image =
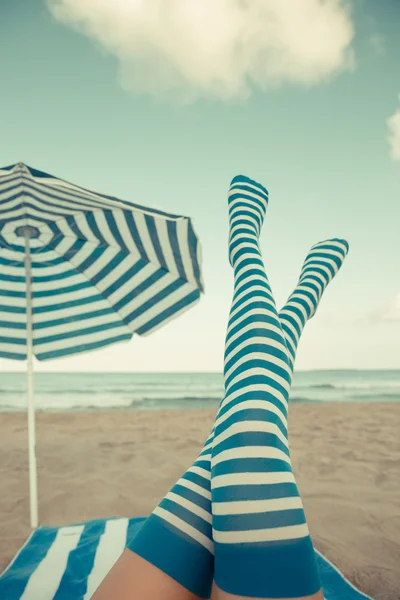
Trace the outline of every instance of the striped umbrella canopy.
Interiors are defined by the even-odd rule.
[[[37,525],[35,502],[36,475],[32,372],[32,356],[42,360],[70,355],[130,339],[134,333],[147,335],[196,303],[203,289],[200,261],[200,246],[189,218],[147,208],[84,188],[19,163],[0,169],[0,357],[28,361],[28,421],[30,436],[31,516],[33,527]]]

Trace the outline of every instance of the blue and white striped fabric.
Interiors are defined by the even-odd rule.
[[[134,331],[143,336],[150,333],[197,302],[203,287],[200,265],[200,247],[189,218],[150,209],[82,188],[19,163],[0,169],[0,358],[26,359],[26,313],[25,248],[24,228],[29,228],[32,264],[33,341],[35,356],[41,360],[73,354],[130,339]]]
[[[0,577],[0,599],[5,600],[89,600],[100,583],[122,552],[128,542],[137,534],[145,518],[121,519],[99,520],[58,528],[49,528],[43,527],[35,531],[7,569]],[[352,586],[336,568],[320,554],[316,552],[317,561],[321,577],[325,600],[372,600]]]

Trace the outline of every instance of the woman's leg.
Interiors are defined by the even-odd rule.
[[[199,457],[168,493],[145,522],[139,532],[106,577],[93,597],[93,600],[185,600],[209,598],[213,579],[214,563],[211,518],[210,460],[214,431],[212,430]]]
[[[327,268],[331,270],[332,279],[337,272],[341,265],[348,248],[340,240],[328,240],[315,245],[310,251],[304,263],[298,284],[283,308],[278,312],[286,342],[290,360],[292,374],[293,372],[297,349],[301,334],[306,323],[315,313],[323,292],[326,287],[325,273]],[[233,595],[222,591],[215,586],[213,600],[246,600],[246,596]],[[322,592],[320,591],[315,594],[302,598],[302,600],[323,600]]]
[[[199,600],[199,597],[193,594],[169,576],[149,562],[128,549],[126,549],[93,596],[91,600]]]
[[[292,364],[292,372],[300,336],[307,321],[314,316],[324,291],[329,283],[339,270],[348,251],[348,244],[344,240],[336,239],[330,239],[315,244],[310,250],[304,262],[297,286],[289,297],[284,307],[280,310],[279,315],[288,350],[289,359]]]
[[[307,317],[311,316],[316,307],[311,298],[304,298],[299,288],[289,300],[286,310],[299,318],[297,329],[286,315],[284,329],[277,312],[260,253],[258,238],[268,201],[266,189],[243,176],[233,179],[229,200],[230,216],[230,259],[234,269],[235,289],[227,334],[225,358],[225,396],[216,419],[212,459],[212,503],[215,558],[215,581],[219,589],[219,598],[291,598],[322,597],[314,552],[297,486],[292,472],[287,431],[287,404],[292,377],[293,355],[288,349],[286,338],[292,325],[298,335]],[[303,271],[320,275],[318,300],[324,288],[339,268],[347,251],[347,243],[339,240],[329,242],[340,257],[332,272],[325,257],[318,252],[318,265],[306,262]],[[303,323],[296,313],[304,308]]]

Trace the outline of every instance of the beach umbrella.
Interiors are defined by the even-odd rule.
[[[102,347],[131,338],[133,334],[148,335],[196,303],[203,289],[200,261],[200,246],[189,218],[147,208],[75,185],[32,168],[22,163],[0,169],[0,358],[27,360],[30,509],[32,528],[38,527],[38,516],[32,357],[42,360],[62,357]]]

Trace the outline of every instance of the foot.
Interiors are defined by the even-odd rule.
[[[231,183],[228,198],[230,231],[229,236],[229,258],[232,266],[236,247],[240,244],[242,237],[250,234],[259,236],[268,204],[268,192],[264,186],[242,175],[235,176]]]
[[[321,297],[327,286],[340,269],[349,250],[349,244],[345,239],[333,238],[316,243],[310,250],[303,265],[298,285],[299,289],[303,290],[308,288],[308,295],[312,303],[307,309],[308,313],[307,318],[313,317]]]

